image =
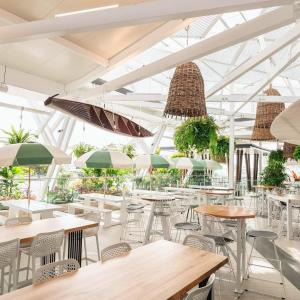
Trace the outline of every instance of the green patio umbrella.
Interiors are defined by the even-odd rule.
[[[81,156],[74,162],[75,166],[80,168],[84,167],[100,169],[114,168],[117,169],[127,169],[132,168],[132,161],[129,156],[124,153],[116,151],[109,151],[93,150],[86,153]],[[104,185],[104,194],[106,194],[106,174],[103,180],[105,180]]]
[[[171,162],[167,159],[159,155],[155,154],[146,154],[144,155],[140,155],[134,158],[133,160],[133,164],[135,169],[145,169],[164,168],[171,168],[172,166],[172,162]]]
[[[220,165],[218,162],[217,162],[213,160],[202,160],[201,163],[202,161],[205,166],[205,169],[213,171],[220,169],[222,169],[221,163]]]
[[[23,143],[21,144],[13,144],[4,146],[0,148],[0,167],[19,166],[27,166],[29,170],[28,175],[28,190],[27,195],[29,203],[30,201],[31,171],[31,167],[42,165],[49,165],[53,163],[59,165],[64,164],[68,164],[71,162],[71,158],[57,147],[50,145],[45,145],[37,143]]]
[[[197,160],[192,158],[184,157],[178,157],[180,158],[175,158],[173,159],[174,163],[174,167],[178,169],[185,170],[191,170],[189,169],[198,170],[204,170],[206,165],[205,165],[203,161]]]
[[[116,151],[108,151],[92,150],[92,151],[85,153],[74,162],[75,166],[80,168],[84,167],[101,169],[102,168],[110,168],[123,169],[132,168],[132,160],[124,153]]]

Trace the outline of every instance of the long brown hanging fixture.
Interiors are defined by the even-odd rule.
[[[102,108],[98,106],[80,102],[63,99],[55,98],[57,95],[50,97],[43,103],[47,106],[80,119],[93,125],[100,128],[108,130],[112,132],[129,136],[136,137],[149,137],[154,135],[151,132],[125,117]]]

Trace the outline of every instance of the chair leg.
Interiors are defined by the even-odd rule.
[[[64,238],[63,249],[63,259],[67,258],[66,257],[66,249],[67,237],[65,234]]]
[[[87,253],[86,238],[85,237],[83,238],[84,244],[84,251],[85,255],[86,265],[88,265]]]
[[[1,290],[0,295],[4,294],[4,266],[1,270]]]
[[[29,274],[30,264],[30,255],[28,255],[27,267],[26,276],[26,280],[30,279],[29,278]]]
[[[21,252],[19,252],[17,260],[17,274],[16,283],[18,286],[19,278],[20,266],[21,256]]]
[[[96,240],[97,254],[99,262],[100,260],[100,254],[99,243],[99,239],[97,233],[95,236]]]
[[[251,259],[254,247],[256,240],[254,237],[252,244],[248,260],[246,274],[246,279],[250,278],[249,277],[249,271]]]

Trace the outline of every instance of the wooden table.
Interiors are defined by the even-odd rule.
[[[204,197],[204,201],[207,205],[208,203],[208,197],[210,196],[214,196],[220,198],[221,198],[223,206],[225,203],[225,198],[233,194],[234,192],[234,190],[200,190],[199,191]]]
[[[36,235],[40,233],[55,231],[64,229],[65,233],[68,234],[68,258],[73,258],[77,259],[80,264],[81,262],[82,236],[82,230],[98,226],[97,222],[90,221],[71,216],[64,217],[52,218],[47,219],[39,220],[34,221],[28,224],[11,226],[0,226],[0,243],[3,242],[18,238],[21,244],[25,244],[31,242]]]
[[[154,213],[156,208],[164,202],[174,201],[176,197],[169,195],[157,194],[153,193],[155,194],[143,195],[142,194],[141,199],[147,201],[151,202],[151,208],[147,226],[146,229],[145,235],[145,239],[144,243],[147,244],[149,241],[154,220]],[[170,227],[168,217],[171,217],[166,215],[160,215],[163,233],[163,236],[165,240],[171,240],[170,231]]]
[[[211,216],[219,218],[229,219],[233,219],[237,220],[237,259],[236,266],[237,264],[236,277],[236,281],[235,292],[240,294],[243,293],[242,286],[243,279],[245,278],[246,264],[245,260],[246,256],[246,224],[245,220],[248,218],[255,218],[255,212],[245,209],[241,207],[230,206],[212,205],[204,205],[195,209],[194,208],[195,212],[202,214],[204,218],[203,223],[204,231],[207,230],[207,225],[206,216]]]
[[[14,200],[2,201],[2,204],[8,206],[9,208],[9,217],[18,217],[20,212],[24,212],[29,213],[33,216],[34,215],[38,215],[39,218],[49,218],[53,217],[53,212],[56,211],[60,210],[63,208],[61,206],[47,203],[41,201],[31,200],[29,204],[28,199],[21,199],[19,200]]]
[[[268,195],[267,193],[268,209],[268,225],[271,226],[272,224],[272,205],[274,201],[285,203],[287,212],[287,238],[289,239],[293,239],[293,222],[292,224],[293,218],[292,209],[293,205],[295,205],[300,206],[300,195],[290,194],[286,194],[280,195],[269,193]]]
[[[204,186],[194,185],[190,185],[187,187],[194,189],[199,189],[214,190],[228,191],[228,190],[230,191],[235,189],[227,187],[215,186]]]
[[[228,262],[227,257],[166,241],[161,240],[135,249],[126,255],[103,263],[98,262],[85,267],[72,274],[38,285],[29,286],[2,296],[1,300],[48,300],[52,299],[75,300],[130,300],[136,300],[141,299],[146,300],[171,299],[176,300],[182,299],[186,292],[208,277],[222,266]]]
[[[104,204],[106,203],[110,203],[119,204],[120,206],[120,219],[113,222],[111,218],[109,224],[112,225],[118,225],[123,224],[126,219],[126,202],[123,196],[109,195],[108,193],[107,195],[96,193],[90,193],[88,194],[80,194],[79,197],[80,198],[84,200],[84,204],[86,205],[90,205],[91,200],[95,200],[98,204],[98,208],[104,208]]]

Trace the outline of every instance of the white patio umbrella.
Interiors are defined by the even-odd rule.
[[[222,166],[217,162],[213,160],[203,160],[204,164],[205,164],[205,168],[208,170],[214,171],[218,169],[222,169]]]
[[[84,167],[101,169],[102,168],[110,168],[123,169],[132,168],[132,160],[124,153],[116,151],[108,151],[92,150],[92,151],[85,153],[74,162],[75,166],[80,168]]]
[[[155,154],[146,154],[144,155],[140,155],[134,158],[133,160],[134,168],[139,170],[141,169],[145,169],[164,168],[168,168],[172,167],[172,162],[171,162],[167,159],[159,155]]]
[[[192,158],[184,157],[173,158],[174,163],[174,167],[178,169],[185,170],[192,170],[190,169],[197,170],[204,170],[205,168],[203,161],[200,161]]]
[[[59,165],[64,164],[68,164],[71,162],[71,158],[57,147],[50,145],[45,145],[37,143],[24,143],[20,144],[13,144],[4,146],[0,148],[0,167],[19,166],[27,166],[29,170],[28,175],[28,190],[27,195],[29,204],[30,200],[30,196],[31,174],[31,168],[35,166],[44,165],[49,165],[53,163]]]
[[[270,129],[271,133],[274,137],[280,141],[289,143],[291,144],[300,145],[300,120],[299,116],[300,112],[300,99],[287,108],[276,117],[273,122]]]

